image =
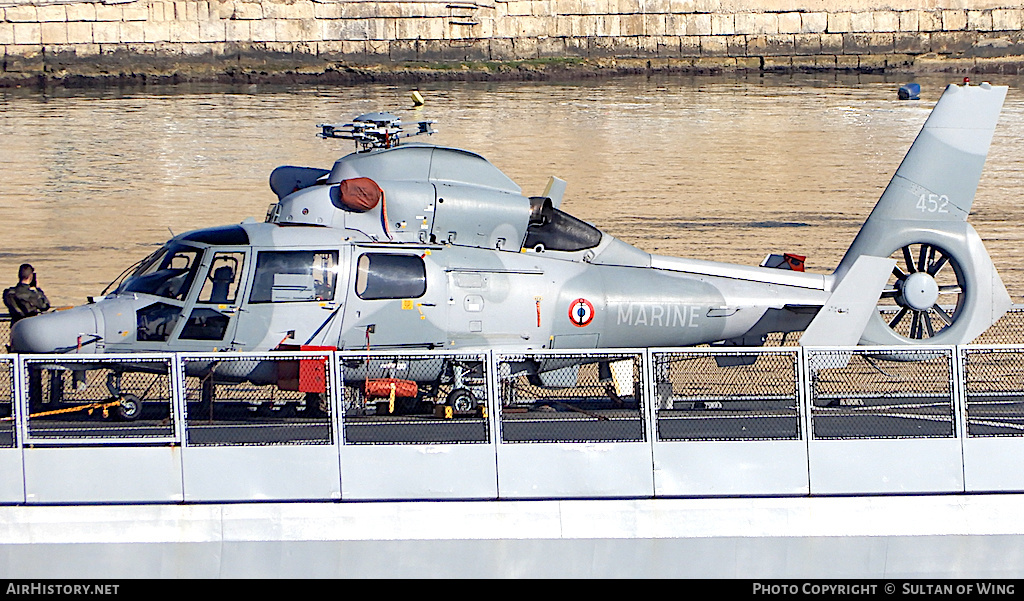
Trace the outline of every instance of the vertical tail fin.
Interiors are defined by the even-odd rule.
[[[869,321],[861,339],[861,344],[904,344],[908,342],[951,344],[968,343],[999,319],[1010,306],[1010,298],[978,234],[967,222],[1007,88],[985,84],[978,86],[948,86],[883,194],[834,273],[841,280],[860,255],[897,258],[897,264],[880,303],[890,303],[892,310]]]

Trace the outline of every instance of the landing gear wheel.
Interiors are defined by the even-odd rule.
[[[142,402],[140,398],[133,394],[122,394],[119,399],[120,403],[116,409],[118,418],[122,421],[134,421],[141,415],[142,409]]]
[[[892,256],[897,262],[880,301],[881,306],[894,309],[895,313],[884,311],[882,317],[897,335],[917,341],[934,337],[954,323],[958,318],[967,292],[962,268],[949,252],[939,247],[926,243],[911,243],[897,250]]]
[[[478,403],[471,391],[465,388],[456,388],[447,395],[446,401],[447,405],[451,406],[455,412],[468,412],[474,410]]]

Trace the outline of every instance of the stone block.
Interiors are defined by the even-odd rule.
[[[898,14],[898,30],[904,32],[916,32],[920,31],[920,12],[915,10],[911,10],[909,11],[900,11]]]
[[[263,19],[264,17],[263,9],[261,4],[253,2],[239,2],[234,5],[233,13],[231,18],[238,20],[254,20]]]
[[[395,20],[387,18],[374,18],[367,20],[367,30],[370,39],[385,40],[392,40],[396,38],[395,31]]]
[[[993,31],[993,23],[992,12],[989,10],[967,10],[967,22],[966,29],[977,31]]]
[[[180,21],[169,22],[169,41],[173,43],[198,43],[199,39],[199,26],[198,22]],[[98,29],[93,31],[97,42],[104,43],[99,38]]]
[[[1024,30],[1024,16],[1022,16],[1023,11],[1020,9],[994,9],[992,12],[993,30],[998,31],[1017,31]]]
[[[104,44],[116,44],[120,42],[119,22],[95,22],[93,29],[93,39],[95,43]]]
[[[942,10],[941,15],[942,31],[963,31],[967,26],[967,10]]]
[[[313,3],[309,0],[298,0],[292,4],[288,4],[273,2],[267,2],[263,3],[263,14],[267,18],[298,20],[311,19],[315,18],[315,14]]]
[[[887,11],[873,11],[872,16],[873,27],[872,31],[877,32],[894,32],[899,30],[899,20],[897,12]]]
[[[918,11],[918,17],[919,26],[918,31],[924,32],[941,31],[942,29],[942,16],[941,11],[935,10],[930,10],[928,11]]]
[[[737,35],[732,36],[726,36],[727,47],[729,56],[747,56],[747,36]]]
[[[200,42],[221,42],[226,41],[226,21],[216,20],[207,20],[203,21],[199,21],[199,38]]]
[[[144,22],[143,28],[144,41],[153,43],[158,42],[170,42],[170,35],[171,21],[162,21],[160,22]]]
[[[393,61],[412,61],[419,60],[418,42],[413,40],[395,40],[389,44],[389,58]],[[377,43],[368,41],[367,44]]]
[[[9,23],[0,21],[0,47],[14,44],[14,27],[12,23]],[[2,52],[2,48],[0,48],[0,52]]]
[[[801,22],[800,33],[823,33],[827,31],[828,25],[828,14],[824,12],[809,12],[800,14]]]
[[[225,22],[225,41],[234,42],[247,42],[252,41],[251,31],[250,29],[251,25],[249,21],[229,20]]]
[[[315,2],[313,5],[315,19],[339,19],[344,18],[343,13],[344,13],[343,9],[344,3],[340,2]],[[337,53],[341,53],[340,48]]]
[[[643,35],[655,37],[662,36],[668,34],[667,28],[666,17],[664,14],[647,14],[642,16],[643,22]]]
[[[555,12],[559,15],[580,15],[583,11],[582,0],[555,0]]]
[[[39,20],[36,7],[32,6],[18,5],[20,6],[10,6],[5,9],[5,17],[8,22],[19,23],[38,23]]]
[[[855,55],[836,55],[836,68],[842,70],[855,70],[859,68],[859,58]]]
[[[421,38],[419,25],[422,19],[406,18],[398,18],[394,20],[395,22],[396,35],[394,39],[403,40],[419,39]]]
[[[894,33],[852,33],[844,35],[843,54],[877,54],[890,53],[894,52]]]
[[[584,38],[598,35],[600,27],[600,17],[592,15],[583,15],[576,18],[572,18],[574,36]]]
[[[815,70],[819,68],[815,56],[803,56],[797,55],[792,57],[791,58],[791,68],[796,71],[804,71]]]
[[[778,14],[774,13],[737,13],[735,16],[735,26],[737,34],[753,35],[766,35],[777,34],[779,30]]]
[[[704,36],[698,38],[699,44],[697,49],[699,56],[730,56],[727,36]],[[691,53],[687,53],[683,56],[693,56]]]
[[[67,28],[65,22],[45,22],[39,24],[40,34],[40,40],[42,45],[47,46],[59,45],[68,43]]]
[[[131,21],[135,22],[148,20],[149,16],[148,8],[144,5],[137,5],[138,3],[131,5],[122,7],[122,21]]]
[[[141,43],[145,42],[144,26],[144,22],[137,21],[121,22],[119,29],[119,35],[121,43]]]
[[[895,50],[897,53],[912,54],[921,54],[931,52],[930,41],[930,34],[921,32],[897,32],[895,35]]]
[[[970,50],[977,38],[976,34],[972,32],[951,31],[949,32],[934,32],[930,34],[930,45],[932,52],[940,54],[961,54]]]
[[[837,69],[837,59],[836,55],[818,55],[814,57],[813,56],[816,69],[831,70]]]
[[[641,0],[618,0],[618,12],[621,14],[637,14],[642,12],[641,4]],[[614,11],[613,4],[609,3],[609,11]],[[534,5],[543,4],[543,2],[534,2]]]
[[[19,45],[7,46],[4,61],[4,71],[14,73],[42,73],[45,69],[45,64],[42,45],[37,44]]]
[[[758,36],[763,38],[763,47],[762,54],[765,56],[792,56],[795,52],[795,36],[791,34],[775,34],[777,35]]]
[[[73,45],[82,44],[90,44],[94,42],[92,32],[93,24],[89,22],[67,22],[67,35],[68,43]]]
[[[558,37],[573,37],[579,35],[577,32],[578,28],[579,16],[561,16],[555,20],[555,31],[554,35]]]
[[[515,60],[527,60],[537,58],[537,42],[536,38],[513,38],[513,56]]]
[[[667,12],[674,13],[682,13],[695,12],[697,9],[697,0],[669,0]],[[710,13],[714,11],[706,11]],[[722,12],[727,12],[723,10]]]
[[[794,37],[794,54],[801,55],[813,55],[821,52],[821,36],[818,34],[796,34]]]
[[[789,71],[792,67],[792,57],[788,56],[765,56],[762,62],[761,68],[765,71]]]
[[[696,57],[701,56],[704,52],[703,45],[706,40],[713,39],[709,36],[680,36],[678,40],[678,47],[677,56],[684,58],[689,57]],[[723,38],[715,38],[720,40]]]
[[[793,34],[800,33],[802,30],[801,14],[797,12],[785,12],[778,14],[778,23],[779,33],[784,34]]]
[[[682,38],[678,36],[659,36],[657,39],[656,53],[658,57],[667,58],[678,58],[682,56]],[[698,41],[698,53],[699,51],[699,39]],[[694,38],[686,37],[689,40]]]
[[[356,53],[358,48],[363,48],[367,57],[379,57],[386,60],[390,57],[391,46],[390,42],[382,41],[354,41],[342,40],[343,48],[346,54],[352,54]]]
[[[512,0],[514,1],[504,2],[508,16],[527,16],[532,14],[531,2],[528,0],[524,1]]]
[[[37,12],[39,22],[63,22],[67,20],[66,9],[64,5],[58,5],[48,5],[38,6],[36,10]]]
[[[565,56],[566,50],[565,38],[557,37],[546,37],[538,40],[537,49],[538,56],[542,58],[561,57]]]
[[[275,33],[278,42],[302,42],[319,41],[319,28],[315,19],[277,19],[275,25]]]
[[[827,17],[827,33],[845,33],[852,32],[852,17],[853,13],[849,12],[838,12],[834,13],[829,13]]]
[[[867,11],[862,12],[855,12],[851,14],[851,32],[860,33],[866,33],[875,31],[874,26],[874,13]]]
[[[691,14],[685,16],[685,30],[682,32],[686,35],[695,35],[700,36],[713,35],[711,14]]]
[[[65,5],[66,16],[68,21],[94,21],[96,17],[95,5],[88,3],[77,3]]]
[[[620,35],[620,19],[619,15],[602,15],[599,19],[600,26],[599,27],[598,36],[603,37],[616,37]]]
[[[234,10],[234,2],[231,0],[214,0],[210,2],[210,19],[229,19],[232,17]]]
[[[639,36],[644,35],[644,20],[643,15],[637,14],[628,14],[619,17],[619,36]]]
[[[325,39],[355,40],[365,40],[369,39],[368,21],[361,19],[344,19],[336,21],[323,21],[324,28],[324,32],[333,31],[334,37],[325,37]]]
[[[836,33],[823,33],[825,34],[820,34],[819,39],[821,46],[821,52],[824,54],[843,54],[843,39],[846,34]]]
[[[98,4],[95,6],[96,14],[96,21],[107,22],[118,22],[122,20],[122,8],[118,5],[104,5]]]
[[[729,57],[700,57],[693,60],[693,70],[699,73],[718,73],[735,71],[737,68],[737,60]],[[758,61],[758,70],[762,61]]]
[[[584,58],[587,57],[589,43],[588,38],[582,37],[575,37],[573,38],[566,38],[565,41],[567,56]],[[481,42],[487,42],[484,38]]]
[[[711,35],[734,35],[736,32],[735,15],[731,13],[725,14],[715,13],[711,15]]]
[[[514,50],[511,38],[491,38],[488,43],[491,60],[511,60],[514,56]]]
[[[761,61],[759,57],[735,57],[735,68],[739,70],[750,71],[760,71]]]

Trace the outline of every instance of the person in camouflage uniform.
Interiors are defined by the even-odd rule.
[[[3,301],[10,313],[12,325],[22,319],[33,316],[46,311],[50,308],[50,303],[42,289],[38,287],[35,270],[30,264],[22,264],[19,269],[19,284],[3,291]]]

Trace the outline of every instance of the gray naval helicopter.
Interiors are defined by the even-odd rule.
[[[358,148],[328,169],[284,166],[271,173],[270,186],[277,196],[264,221],[197,230],[179,235],[127,271],[109,295],[91,304],[22,320],[12,330],[12,351],[28,353],[113,353],[167,351],[270,351],[287,343],[316,348],[447,351],[628,348],[710,344],[758,346],[773,332],[801,332],[801,345],[965,344],[981,334],[1009,308],[1011,300],[976,231],[966,223],[1007,88],[982,84],[949,85],[842,261],[831,275],[803,273],[799,257],[771,255],[760,267],[652,255],[611,236],[559,209],[566,183],[553,177],[543,195],[530,197],[485,158],[465,150],[402,141],[411,136],[435,132],[427,121],[408,132],[392,113],[371,113],[344,125],[322,125],[321,137],[354,139]],[[274,382],[273,371],[255,361],[239,371],[217,377],[257,383]],[[459,378],[462,370],[445,359],[426,379]],[[536,378],[565,364],[554,362],[523,367]],[[471,407],[475,400],[464,395],[450,401]]]

